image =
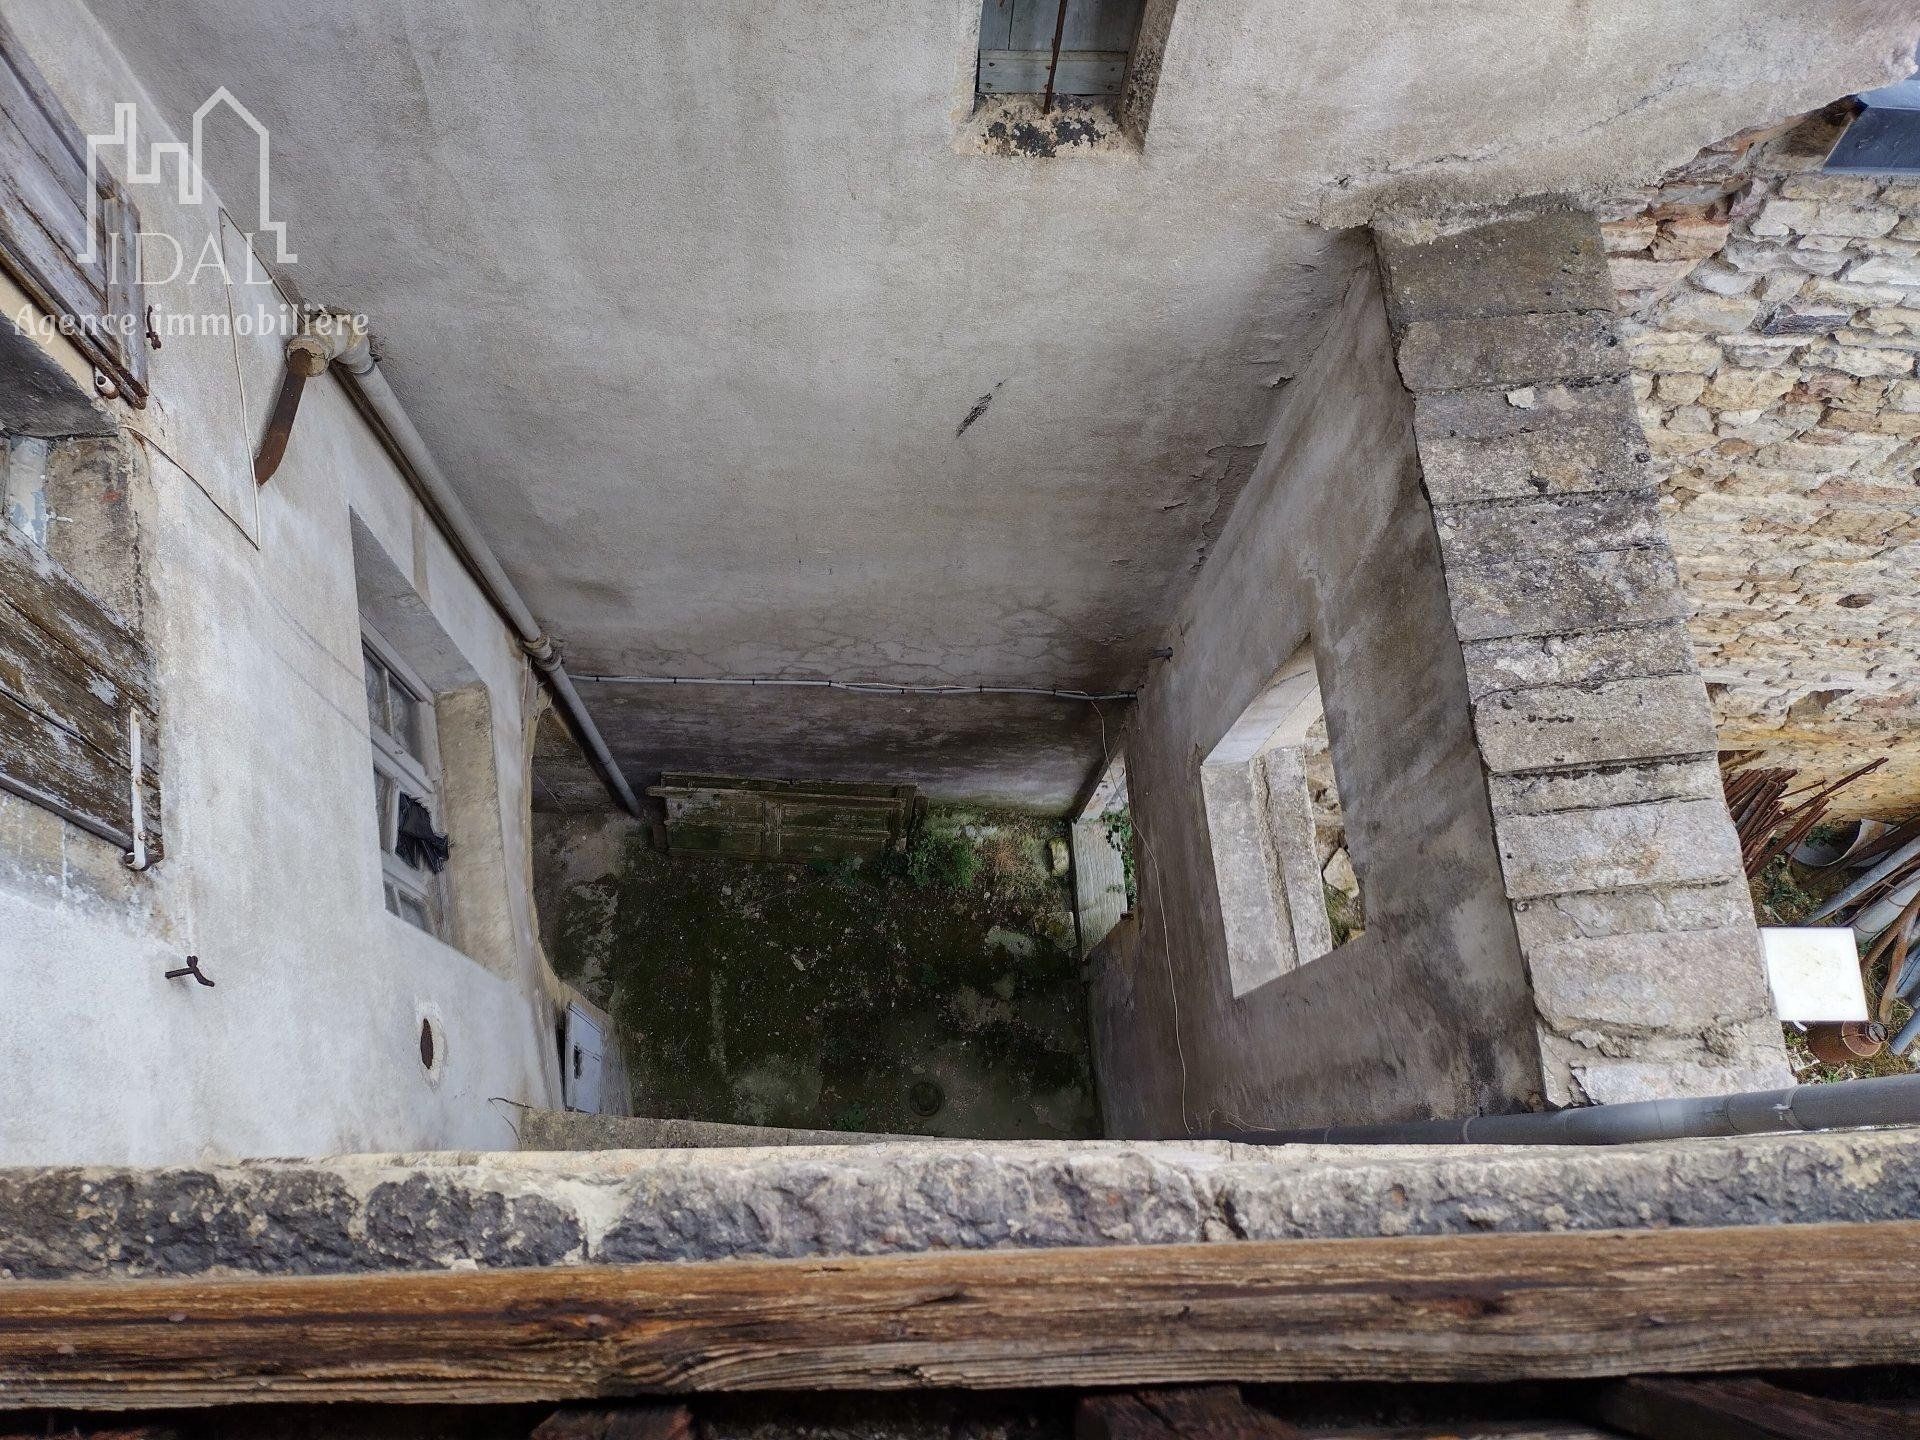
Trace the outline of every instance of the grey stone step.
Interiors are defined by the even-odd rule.
[[[516,1122],[521,1151],[580,1151],[789,1146],[847,1146],[906,1140],[923,1140],[927,1137],[829,1130],[773,1128],[678,1119],[591,1114],[539,1109],[522,1110]]]

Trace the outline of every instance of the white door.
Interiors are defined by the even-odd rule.
[[[569,1005],[567,1016],[567,1035],[564,1061],[563,1094],[566,1108],[573,1111],[599,1113],[601,1109],[601,1090],[604,1042],[598,1022],[578,1007]]]

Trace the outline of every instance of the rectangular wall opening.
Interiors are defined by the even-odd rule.
[[[977,85],[978,95],[1041,94],[1049,90],[1057,97],[1119,97],[1124,81],[1146,0],[1038,0],[983,0]],[[1053,44],[1057,29],[1060,39],[1058,62],[1054,63]]]
[[[821,1132],[1016,1139],[1090,1138],[1101,1133],[1089,1046],[1081,947],[1091,925],[1116,923],[1125,906],[1125,868],[1102,813],[1088,821],[921,794],[913,784],[668,771],[643,791],[661,810],[653,824],[610,810],[535,811],[535,888],[544,945],[558,976],[609,1015],[608,1037],[627,1062],[634,1126],[619,1130],[626,1143],[647,1144],[666,1123],[741,1145]],[[842,703],[865,710],[900,704],[895,697],[854,696]],[[947,714],[978,701],[937,699]]]
[[[1176,0],[982,0],[974,73],[975,111],[966,129],[976,144],[990,153],[1041,158],[1074,153],[1123,152],[1143,144]]]
[[[1134,908],[1137,896],[1131,808],[1124,754],[1113,754],[1097,785],[1069,829],[1075,911],[1080,955],[1086,956],[1099,946]]]
[[[1309,640],[1278,670],[1201,764],[1201,783],[1233,992],[1238,997],[1338,948],[1364,930],[1364,909],[1359,880],[1349,853],[1314,651]]]

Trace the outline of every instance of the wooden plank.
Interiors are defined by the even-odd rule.
[[[122,383],[130,382],[130,393],[142,402],[149,391],[149,325],[139,260],[140,228],[139,214],[124,187],[116,181],[102,199],[101,216],[106,262],[106,314],[127,319],[130,327],[120,335],[116,351],[123,365]]]
[[[104,199],[92,263],[78,259],[86,237],[87,180],[84,138],[4,20],[0,23],[0,151],[0,259],[42,310],[84,322],[71,337],[77,349],[119,385],[121,394],[135,405],[144,405],[148,388],[143,286],[123,246],[118,274],[110,238],[123,238],[138,230],[137,215],[123,187],[109,175],[96,181]]]
[[[1110,933],[1127,912],[1125,859],[1114,843],[1104,819],[1074,821],[1069,829],[1079,954],[1084,958]]]
[[[1006,48],[1010,45],[1011,29],[1016,0],[982,0],[982,8],[979,43],[979,49]]]
[[[1077,51],[1131,50],[1137,36],[1145,6],[1144,0],[1092,0],[1092,3],[1071,5],[1062,47]]]
[[[1594,1401],[1594,1415],[1610,1428],[1642,1440],[1920,1440],[1920,1414],[1809,1395],[1745,1376],[1722,1379],[1634,1378],[1603,1388]]]
[[[69,141],[78,142],[77,134],[62,129],[53,118],[59,109],[50,112],[15,63],[16,54],[7,47],[0,45],[0,108],[21,134],[42,171],[65,192],[75,212],[84,216],[86,208],[86,181],[84,155],[70,148]]]
[[[46,116],[51,128],[51,139],[77,164],[84,168],[85,148],[76,126],[72,124],[44,77],[28,57],[11,28],[0,19],[0,56],[36,109]],[[47,152],[50,160],[58,163],[58,152],[51,149]]]
[[[131,800],[126,757],[116,761],[0,692],[0,787],[42,803],[41,796],[52,802],[48,807],[70,818],[84,818],[126,835],[131,825]]]
[[[1202,1244],[309,1277],[0,1282],[0,1407],[196,1407],[244,1401],[515,1403],[722,1390],[1079,1387],[1267,1381],[1494,1381],[1908,1362],[1920,1337],[1920,1222]],[[1876,1297],[1869,1324],[1859,1306],[1868,1290]]]
[[[1118,94],[1125,83],[1127,52],[1095,52],[1071,54],[1063,51],[1055,74],[1055,95],[1082,96]],[[981,93],[1034,94],[1043,93],[1051,60],[1050,52],[981,51],[978,84]]]
[[[100,675],[131,687],[150,704],[151,656],[145,643],[42,551],[0,527],[0,599],[21,615],[56,649],[72,652]]]
[[[1084,1396],[1076,1407],[1074,1440],[1301,1440],[1304,1432],[1246,1401],[1236,1385],[1167,1388]]]
[[[71,819],[95,823],[123,836],[132,828],[128,772],[131,715],[140,714],[145,736],[143,772],[148,833],[158,839],[157,727],[154,722],[152,657],[148,648],[41,551],[9,534],[0,533],[0,784]]]
[[[0,692],[104,753],[119,756],[127,749],[129,714],[139,712],[150,736],[157,729],[144,675],[126,683],[91,666],[72,652],[49,646],[45,636],[0,596]],[[150,759],[144,768],[149,775],[157,773]]]
[[[9,204],[9,224],[22,217],[45,233],[51,248],[52,263],[72,269],[74,281],[85,287],[86,298],[97,303],[105,298],[104,259],[92,266],[81,265],[75,257],[85,241],[87,218],[84,198],[75,199],[63,178],[49,169],[20,127],[20,115],[0,102],[0,154],[6,163],[5,182],[18,206]]]
[[[1065,25],[1062,31],[1062,53],[1103,50],[1130,51],[1144,7],[1143,0],[1068,0]],[[1011,22],[1007,28],[1006,49],[1051,52],[1053,34],[1059,18],[1059,0],[1014,0]]]

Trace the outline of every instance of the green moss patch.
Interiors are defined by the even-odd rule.
[[[1098,1133],[1068,878],[1048,872],[1048,842],[1065,834],[1059,823],[1012,814],[934,807],[904,852],[873,861],[796,865],[656,852],[636,829],[612,873],[572,887],[562,896],[555,965],[608,1007],[623,1034],[640,1114],[721,1122],[999,1138],[1089,1136]]]

